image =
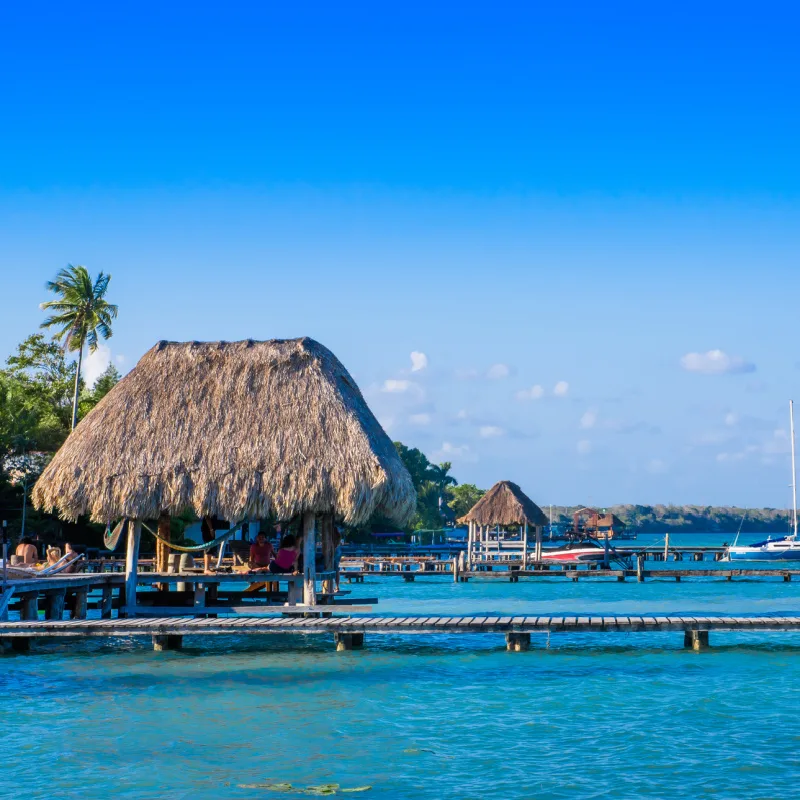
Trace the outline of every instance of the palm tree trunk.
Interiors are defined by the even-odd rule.
[[[82,362],[82,357],[83,343],[82,341],[79,351],[74,388],[72,423],[71,430],[74,430],[78,421],[78,408],[79,386]]]

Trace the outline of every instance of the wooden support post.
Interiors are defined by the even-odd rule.
[[[334,639],[337,651],[347,651],[363,647],[364,639],[364,633],[346,633],[334,632]]]
[[[156,540],[156,557],[155,570],[160,573],[164,573],[168,572],[169,559],[170,551],[168,546],[159,540]],[[163,511],[158,520],[158,536],[168,542],[171,540],[170,515]],[[170,583],[164,584],[156,584],[155,588],[160,591],[169,591]]]
[[[506,634],[506,646],[508,651],[513,652],[521,652],[529,650],[531,637],[530,633],[522,633],[510,632]]]
[[[537,565],[541,564],[542,556],[542,527],[538,524],[535,528],[535,560]]]
[[[643,582],[644,580],[643,571],[643,567],[644,557],[641,553],[637,557],[637,582]]]
[[[155,651],[159,652],[173,650],[180,650],[182,647],[182,635],[177,635],[169,634],[167,635],[153,635],[152,639],[154,652]]]
[[[316,524],[315,515],[311,512],[305,512],[303,516],[303,554],[304,566],[303,599],[304,604],[308,606],[316,606]]]
[[[523,549],[522,568],[523,570],[527,569],[528,557],[528,524],[526,520],[522,530]]]
[[[472,559],[473,539],[474,531],[474,522],[470,520],[468,524],[467,554],[466,559],[466,569],[469,570],[471,569]]]
[[[709,645],[709,631],[689,630],[684,631],[684,647],[696,651],[708,649]]]
[[[335,567],[334,524],[334,519],[332,514],[326,514],[321,517],[320,524],[320,530],[322,550],[323,566],[324,571],[329,572],[333,571]],[[322,584],[322,591],[325,593],[334,593],[336,580],[326,579]]]
[[[21,600],[20,619],[24,621],[33,621],[38,620],[38,592],[30,592],[21,595]]]
[[[792,579],[791,573],[785,573],[783,576],[783,581],[786,582],[791,582],[791,577]]]
[[[76,589],[72,615],[72,619],[87,619],[88,595],[88,587],[83,587]]]
[[[64,611],[66,590],[63,589],[59,590],[54,590],[47,592],[46,596],[47,600],[45,615],[46,620],[62,620]]]
[[[110,619],[112,615],[113,595],[113,587],[110,585],[104,585],[102,589],[102,595],[100,609],[100,615],[102,619]]]
[[[128,521],[125,574],[126,601],[125,616],[130,617],[136,617],[136,595],[138,572],[138,562],[141,533],[141,522],[137,520]]]
[[[665,563],[668,559],[669,549],[669,532],[667,532],[665,538],[664,557],[664,559]]]
[[[458,582],[459,578],[459,568],[458,557],[454,555],[452,558],[452,566],[453,578],[454,582]]]

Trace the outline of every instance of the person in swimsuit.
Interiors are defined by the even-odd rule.
[[[296,574],[298,570],[298,562],[300,554],[295,537],[291,535],[285,535],[281,541],[280,548],[274,559],[269,566],[269,571],[274,574]]]
[[[17,546],[14,554],[21,559],[21,563],[25,565],[31,565],[36,563],[38,559],[38,551],[32,540],[28,537],[23,537]]]

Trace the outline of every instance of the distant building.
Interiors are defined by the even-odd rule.
[[[573,514],[573,536],[587,536],[602,539],[625,538],[626,525],[615,515],[608,512],[586,507],[578,510]]]

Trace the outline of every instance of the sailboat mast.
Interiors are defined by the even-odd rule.
[[[791,448],[792,470],[792,490],[793,512],[792,522],[793,530],[792,538],[796,538],[798,533],[797,506],[796,471],[795,448],[795,439],[793,413],[793,401],[789,400],[790,412],[790,428]]]

